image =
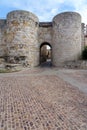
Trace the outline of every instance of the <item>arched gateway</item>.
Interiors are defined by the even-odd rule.
[[[51,64],[52,64],[52,47],[49,43],[45,42],[41,44],[40,47],[40,64],[45,64],[43,63],[48,64],[46,63]]]
[[[23,62],[27,63],[26,62],[32,67],[37,66],[44,60],[44,55],[48,56],[47,57],[51,56],[51,60],[53,65],[55,66],[59,66],[63,64],[68,61],[78,60],[80,56],[81,52],[81,35],[82,37],[81,28],[81,17],[78,13],[74,12],[66,12],[59,14],[54,17],[52,22],[39,22],[38,17],[32,13],[27,11],[20,10],[16,10],[9,13],[8,12],[7,19],[5,20],[0,20],[0,57],[7,58],[8,63],[18,63],[22,64]],[[51,54],[49,51],[48,53],[46,49],[48,44],[51,49]],[[46,55],[45,53],[42,57],[42,50],[46,50]],[[46,61],[46,56],[45,59]]]

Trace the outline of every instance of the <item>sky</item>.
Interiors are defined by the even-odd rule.
[[[87,0],[0,0],[0,18],[3,19],[1,18],[6,18],[6,15],[10,12],[14,10],[24,10],[29,11],[37,15],[39,19],[40,22],[48,22],[52,21],[53,17],[58,14],[64,12],[68,11],[72,11],[80,13],[82,17],[82,22],[86,24],[87,24]]]

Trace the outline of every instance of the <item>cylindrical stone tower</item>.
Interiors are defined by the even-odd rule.
[[[64,62],[76,60],[80,57],[81,51],[81,17],[78,13],[74,12],[64,12],[66,13],[62,13],[58,15],[53,18],[53,54],[52,52],[53,58],[53,65],[56,66],[61,66],[65,63]]]
[[[9,60],[9,62],[18,63],[24,62],[25,61],[31,66],[37,66],[39,63],[39,55],[38,38],[38,29],[39,21],[37,17],[33,14],[27,11],[23,11],[19,10],[21,11],[17,10],[19,11],[13,11],[9,13],[8,12],[7,19],[7,30],[6,34],[7,40],[6,38]]]

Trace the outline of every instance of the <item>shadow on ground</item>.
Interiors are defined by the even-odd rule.
[[[41,63],[40,67],[48,68],[52,67],[52,62],[50,61],[45,62]]]

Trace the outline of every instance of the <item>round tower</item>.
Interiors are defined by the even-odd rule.
[[[31,66],[37,66],[39,63],[39,56],[38,43],[37,45],[38,41],[38,37],[37,33],[38,31],[39,21],[37,17],[38,16],[36,16],[30,12],[26,11],[19,10],[17,11],[13,11],[9,13],[8,12],[7,19],[7,30],[6,34],[7,38],[7,45],[9,60],[9,62],[18,63],[24,62],[25,61]]]
[[[56,66],[61,66],[65,63],[63,62],[71,61],[79,59],[81,52],[81,18],[80,14],[79,14],[75,12],[66,12],[62,13],[58,15],[53,18],[53,65]]]

